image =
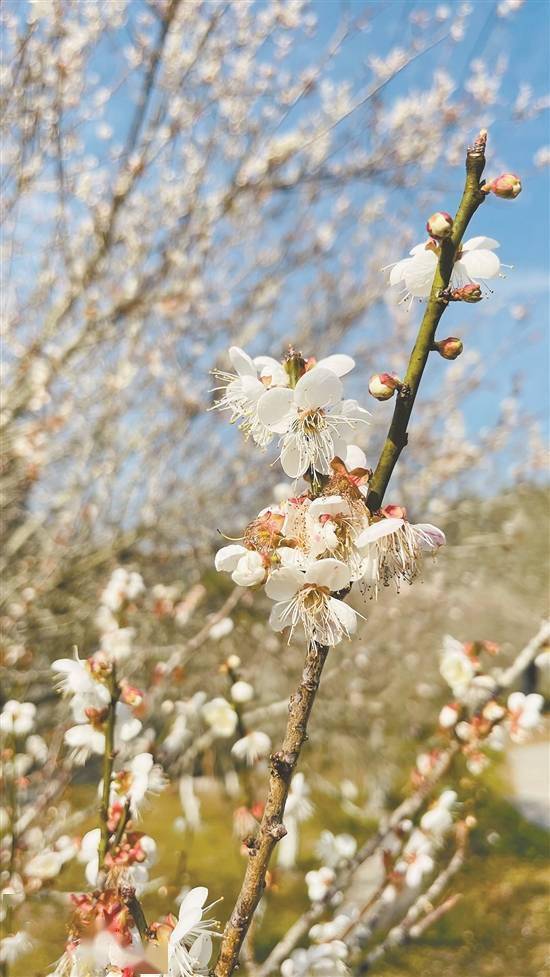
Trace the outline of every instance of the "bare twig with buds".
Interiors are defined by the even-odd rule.
[[[452,225],[452,232],[440,240],[441,251],[428,303],[409,362],[403,382],[408,388],[410,396],[397,398],[391,425],[377,466],[371,480],[367,503],[370,510],[375,511],[380,508],[391,476],[400,455],[408,440],[407,428],[424,370],[435,339],[436,330],[447,303],[442,297],[448,289],[455,259],[465,232],[472,217],[485,199],[480,183],[485,163],[486,132],[482,131],[472,148],[468,150],[466,158],[466,180],[462,199]],[[443,218],[434,222],[440,232],[448,222]]]

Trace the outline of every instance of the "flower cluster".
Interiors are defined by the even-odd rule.
[[[510,693],[505,705],[494,694],[494,679],[485,672],[482,662],[482,652],[494,655],[499,651],[498,646],[494,642],[482,641],[461,643],[450,636],[445,636],[440,671],[450,686],[455,700],[445,704],[439,713],[439,723],[441,730],[457,738],[468,769],[474,775],[481,773],[490,762],[484,747],[499,749],[503,747],[506,732],[512,742],[523,743],[531,733],[539,728],[544,700],[543,696],[537,693],[524,694],[518,691]],[[480,696],[483,698],[480,706],[475,708]]]
[[[356,631],[358,613],[343,600],[355,584],[361,593],[377,594],[380,584],[411,582],[418,572],[423,551],[434,551],[446,541],[443,532],[429,524],[411,525],[403,507],[390,505],[371,514],[366,504],[369,476],[365,454],[352,440],[358,425],[365,422],[367,413],[354,401],[342,399],[342,377],[354,367],[354,361],[346,354],[336,354],[323,360],[306,359],[291,349],[282,364],[268,357],[250,358],[244,351],[233,346],[228,353],[238,375],[216,374],[225,381],[224,394],[215,406],[231,411],[231,417],[264,448],[276,433],[280,435],[281,461],[284,472],[294,478],[304,476],[311,486],[297,495],[288,493],[276,504],[262,510],[245,531],[242,542],[223,547],[215,557],[216,570],[230,573],[235,584],[244,587],[264,586],[266,594],[274,603],[269,622],[275,631],[289,630],[290,638],[300,624],[308,641],[333,646]]]
[[[202,918],[211,907],[204,907],[209,891],[204,887],[196,887],[183,894],[178,918],[171,914],[161,921],[152,923],[149,928],[147,942],[143,942],[120,891],[112,888],[87,894],[72,896],[74,910],[69,941],[52,977],[71,977],[84,974],[89,977],[137,977],[144,972],[159,972],[147,960],[153,949],[156,961],[160,956],[165,959],[169,977],[194,977],[208,973],[208,966],[212,952],[212,936],[217,934],[217,922],[209,918]]]
[[[275,437],[279,435],[280,458],[283,469],[290,478],[297,478],[307,473],[330,475],[330,463],[335,456],[344,456],[348,444],[352,442],[359,425],[367,423],[368,414],[355,400],[343,399],[343,386],[341,378],[354,368],[354,359],[344,354],[335,354],[319,361],[305,358],[291,350],[283,365],[270,357],[260,356],[253,359],[241,348],[231,347],[228,353],[236,374],[215,371],[215,375],[222,383],[222,395],[215,405],[217,409],[229,411],[231,422],[238,422],[241,430],[263,448],[267,447]]]
[[[76,762],[84,763],[92,753],[102,755],[105,747],[105,729],[111,697],[110,684],[113,679],[114,661],[104,651],[99,651],[86,660],[81,660],[76,651],[74,659],[60,659],[53,662],[52,668],[60,677],[57,688],[70,699],[70,707],[76,724],[66,730],[64,736],[66,744],[73,749]],[[142,728],[142,724],[135,714],[141,704],[143,696],[140,691],[124,683],[115,706],[115,748],[119,748],[136,737]]]

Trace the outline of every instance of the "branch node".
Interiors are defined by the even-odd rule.
[[[278,752],[271,755],[270,760],[273,771],[285,780],[289,780],[291,776],[294,764],[289,756],[281,752]]]

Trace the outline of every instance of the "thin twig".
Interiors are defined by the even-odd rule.
[[[407,428],[424,370],[433,345],[437,327],[447,304],[442,294],[449,286],[455,259],[465,232],[472,217],[486,197],[480,189],[480,180],[484,169],[486,135],[481,133],[473,148],[468,150],[466,158],[466,180],[463,195],[454,221],[452,236],[441,241],[441,251],[430,295],[404,379],[402,389],[398,395],[389,431],[378,463],[369,485],[367,504],[371,512],[377,511],[381,505],[390,479],[400,455],[408,440]]]
[[[264,889],[267,869],[275,845],[287,833],[282,820],[293,772],[307,735],[307,725],[329,649],[325,646],[312,643],[307,652],[302,677],[299,685],[289,702],[289,717],[281,751],[272,755],[268,794],[263,816],[253,850],[251,851],[241,890],[223,935],[220,953],[215,970],[216,977],[229,977],[237,964],[241,947]]]

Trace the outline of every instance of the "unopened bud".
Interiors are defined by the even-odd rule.
[[[444,705],[439,714],[439,724],[442,728],[447,729],[451,728],[456,725],[460,709],[457,704],[452,703]]]
[[[468,303],[476,303],[482,300],[481,286],[478,284],[473,282],[460,288],[452,290],[451,295],[451,299],[454,301],[464,301]]]
[[[380,510],[383,515],[388,518],[407,519],[407,511],[405,507],[400,505],[394,504],[389,504]]]
[[[521,193],[522,187],[521,180],[516,174],[510,173],[505,173],[483,185],[483,192],[491,192],[503,199],[515,199]]]
[[[437,351],[444,358],[448,360],[455,360],[463,351],[463,343],[458,337],[449,337],[434,344]]]
[[[383,373],[375,374],[370,378],[368,388],[371,395],[376,399],[380,401],[384,401],[389,399],[393,396],[394,392],[402,386],[402,383],[395,374]]]
[[[228,658],[226,663],[229,669],[234,670],[238,669],[241,663],[241,660],[239,656],[235,654],[231,654]]]
[[[439,240],[450,236],[453,229],[453,218],[448,212],[435,212],[429,219],[426,225],[426,229],[432,238]]]

